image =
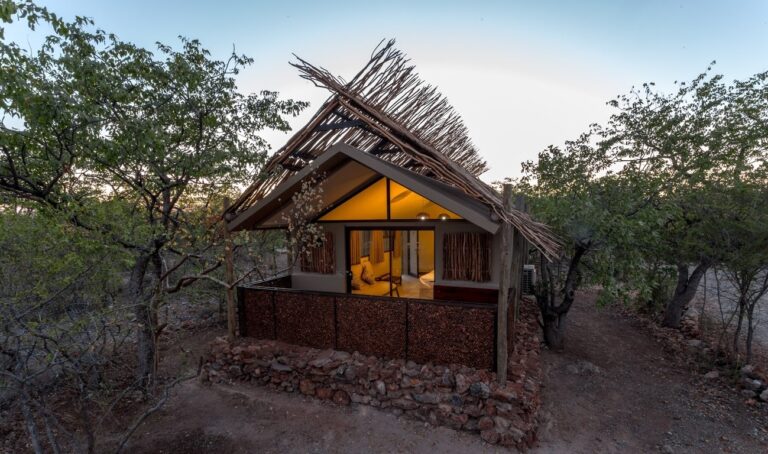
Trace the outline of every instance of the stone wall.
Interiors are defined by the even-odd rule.
[[[524,305],[513,350],[510,355],[509,380],[504,388],[497,384],[495,372],[455,364],[449,365],[421,364],[400,359],[388,360],[377,357],[328,349],[322,350],[270,340],[241,339],[231,344],[224,338],[218,338],[212,345],[211,352],[203,368],[202,377],[203,382],[248,382],[287,392],[297,392],[340,405],[367,405],[410,418],[477,433],[488,443],[525,448],[534,444],[538,410],[540,406],[540,370],[538,330],[533,317],[532,306]]]

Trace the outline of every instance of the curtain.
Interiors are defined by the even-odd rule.
[[[361,263],[361,232],[356,230],[350,232],[349,246],[350,250],[350,260],[353,265]]]
[[[371,232],[371,235],[370,261],[373,263],[380,263],[384,261],[384,232],[381,230],[375,230]]]
[[[333,236],[331,232],[325,232],[324,238],[322,243],[309,249],[306,253],[301,253],[300,261],[301,271],[306,272],[328,274],[335,274],[335,254]]]
[[[464,232],[460,233],[445,233],[443,239],[443,279],[482,282],[487,282],[491,280],[491,252],[492,236],[485,233]]]
[[[395,231],[394,234],[393,258],[400,258],[402,254],[402,232],[400,231]]]

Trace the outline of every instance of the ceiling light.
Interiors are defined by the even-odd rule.
[[[438,216],[438,219],[442,221],[444,221],[450,219],[450,217],[448,214],[444,213],[440,213]]]
[[[424,221],[429,219],[429,215],[428,214],[424,212],[421,212],[417,214],[417,219],[421,221]]]

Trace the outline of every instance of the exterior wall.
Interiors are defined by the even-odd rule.
[[[335,274],[330,274],[310,273],[302,272],[298,263],[294,264],[292,275],[292,288],[300,290],[306,290],[337,293],[346,293],[345,256],[345,237],[344,224],[340,223],[319,223],[324,230],[333,234],[334,240],[334,246],[336,251],[335,258]]]
[[[447,233],[470,232],[484,232],[486,231],[468,222],[444,222],[436,224],[435,233],[435,285],[442,285],[456,287],[498,289],[499,270],[500,266],[501,236],[499,231],[493,238],[492,247],[491,280],[488,282],[456,281],[443,279],[443,271],[442,267],[443,259],[443,235]]]
[[[495,364],[495,338],[496,306],[491,304],[479,304],[322,293],[270,288],[241,288],[239,292],[241,304],[239,312],[241,332],[244,336],[265,339],[275,339],[293,344],[322,348],[333,348],[393,359],[401,358],[440,364],[461,364],[484,369],[493,369]]]

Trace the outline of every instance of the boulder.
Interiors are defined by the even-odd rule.
[[[336,404],[345,406],[349,405],[351,400],[349,394],[346,392],[342,390],[337,390],[333,395],[333,400]]]
[[[500,438],[500,434],[494,430],[490,429],[492,430],[485,430],[481,431],[481,438],[486,442],[490,444],[496,444],[498,443]]]
[[[315,394],[315,384],[310,380],[306,379],[299,381],[299,389],[302,394],[306,395],[310,395],[310,396]]]
[[[328,400],[332,398],[333,394],[333,390],[330,388],[323,387],[316,390],[316,396],[320,399],[324,400]]]
[[[478,429],[482,431],[493,429],[495,425],[494,419],[485,415],[478,420]]]
[[[455,380],[456,392],[461,394],[466,392],[469,388],[470,384],[466,377],[462,374],[455,374]]]
[[[486,399],[490,396],[490,389],[487,383],[480,382],[476,382],[471,385],[469,389],[471,395],[479,398]]]

